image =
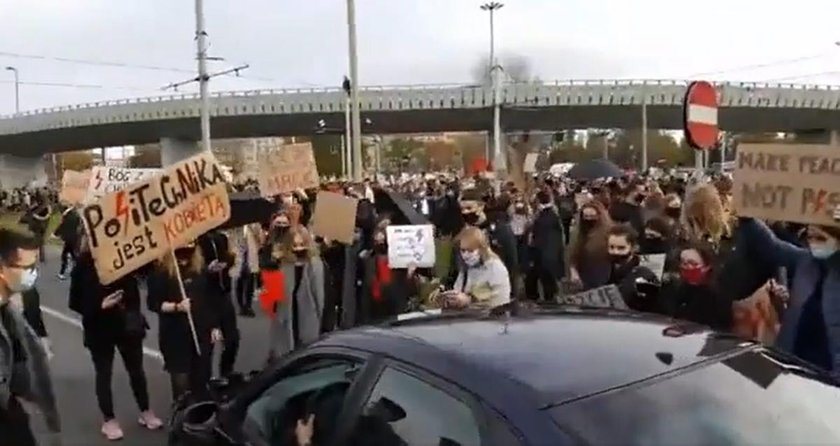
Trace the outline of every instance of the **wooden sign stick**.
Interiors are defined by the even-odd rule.
[[[199,356],[202,354],[201,348],[198,339],[194,321],[190,308],[187,314],[189,324],[196,351]],[[185,290],[179,265],[173,249],[171,252],[173,261],[175,264],[176,278],[179,285],[180,292],[182,297],[182,300],[187,298]]]

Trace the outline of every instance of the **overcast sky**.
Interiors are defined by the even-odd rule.
[[[617,78],[685,78],[697,75],[717,79],[840,84],[840,48],[833,43],[840,39],[840,0],[807,0],[770,2],[753,0],[508,0],[496,16],[496,45],[499,55],[512,54],[529,59],[534,74],[545,80]],[[0,67],[11,65],[20,69],[22,109],[160,94],[163,85],[188,78],[194,66],[194,4],[192,0],[0,0]],[[207,28],[211,42],[211,55],[226,59],[212,64],[214,71],[247,62],[252,67],[239,78],[215,78],[211,90],[337,86],[348,68],[345,0],[205,0]],[[368,85],[470,82],[475,65],[489,52],[489,15],[479,9],[480,0],[356,0],[361,84]],[[0,70],[0,114],[14,112],[13,73]],[[49,58],[65,58],[188,70],[184,72],[59,62]],[[24,84],[29,83],[76,84],[74,88]],[[758,69],[738,69],[755,64],[769,65]],[[794,63],[773,63],[797,58],[804,59]]]

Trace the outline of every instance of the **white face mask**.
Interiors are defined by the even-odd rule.
[[[481,258],[478,250],[471,251],[462,251],[461,256],[465,264],[469,267],[473,267],[479,264],[481,260]]]
[[[15,283],[6,283],[12,293],[22,293],[27,291],[34,287],[35,283],[37,279],[38,273],[37,269],[31,268],[32,269],[23,270],[20,277],[19,282]]]

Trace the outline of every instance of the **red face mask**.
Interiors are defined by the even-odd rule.
[[[709,267],[693,266],[681,266],[680,273],[682,280],[689,285],[700,285],[706,282],[710,269]]]

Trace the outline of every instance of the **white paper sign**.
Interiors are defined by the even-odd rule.
[[[97,200],[103,196],[110,193],[125,189],[128,185],[146,180],[160,173],[160,169],[156,168],[129,168],[96,166],[92,168],[87,197],[88,202]]]
[[[434,229],[432,225],[394,225],[386,227],[386,235],[388,246],[388,256],[389,266],[396,269],[407,268],[411,265],[422,268],[430,268],[435,266],[436,255],[434,235]]]
[[[663,275],[665,266],[666,258],[666,254],[648,254],[641,256],[640,266],[644,266],[651,270],[655,274],[660,281]]]

